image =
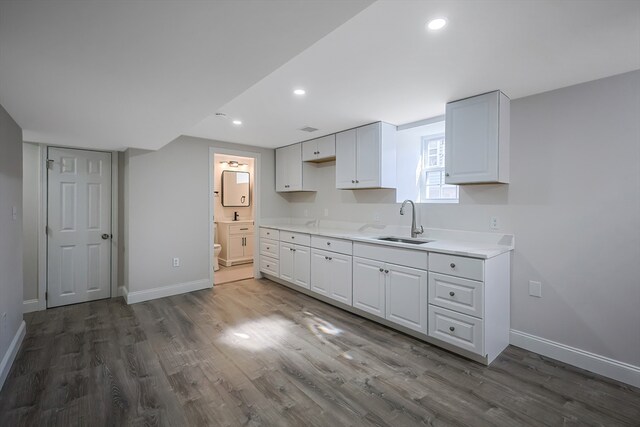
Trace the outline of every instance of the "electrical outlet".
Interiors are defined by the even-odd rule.
[[[490,228],[495,230],[499,229],[499,221],[498,217],[494,217],[496,216],[490,218]]]
[[[328,208],[324,208],[324,216],[327,217],[329,216],[329,210]]]
[[[172,262],[172,266],[175,267],[180,267],[180,259],[176,257],[174,258],[173,258]]]
[[[529,281],[529,295],[533,297],[541,298],[541,282],[535,281]]]

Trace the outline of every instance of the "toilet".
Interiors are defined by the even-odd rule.
[[[218,271],[220,267],[219,266],[218,258],[222,248],[220,244],[216,242],[218,241],[217,232],[217,224],[214,223],[214,257],[213,261],[214,267],[214,271]]]

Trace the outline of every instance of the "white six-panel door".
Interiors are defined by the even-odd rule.
[[[110,297],[111,241],[111,153],[70,149],[48,148],[48,213],[47,288],[48,296],[47,307],[53,307]]]

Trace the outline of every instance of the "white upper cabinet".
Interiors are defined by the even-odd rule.
[[[509,143],[510,121],[510,99],[500,91],[492,92],[448,103],[446,107],[445,182],[449,184],[509,183]]]
[[[306,162],[321,162],[334,160],[336,157],[336,134],[332,134],[326,136],[308,141],[302,142],[302,160]]]
[[[336,134],[336,188],[341,189],[388,188],[395,188],[396,184],[396,127],[387,123],[379,122],[353,129]]]
[[[313,186],[312,170],[302,162],[302,144],[299,143],[276,149],[276,192],[314,191]]]

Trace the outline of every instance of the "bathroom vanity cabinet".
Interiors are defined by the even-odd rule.
[[[253,261],[254,231],[254,223],[252,220],[238,221],[217,221],[218,242],[223,247],[219,256],[219,261],[222,265],[227,266],[251,262]]]

